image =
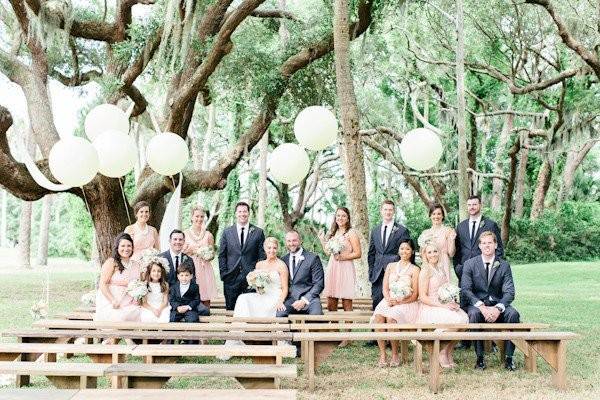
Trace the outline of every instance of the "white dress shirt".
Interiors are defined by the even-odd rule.
[[[297,267],[300,261],[303,261],[299,259],[302,257],[303,249],[301,246],[295,253],[290,253],[289,259],[289,263],[288,267],[290,275],[290,280],[293,280],[294,276],[294,274],[292,260],[293,255],[295,258],[295,263]],[[299,298],[304,301],[307,305],[311,303],[310,302],[307,298],[303,296],[303,297]]]
[[[477,218],[470,217],[469,220],[469,238],[472,239],[473,239],[473,235],[477,233],[478,230],[481,223],[482,216],[480,213]],[[473,221],[476,221],[474,233],[472,228],[472,226],[473,228]]]
[[[241,229],[244,228],[244,243],[245,243],[248,237],[249,229],[249,223],[248,223],[244,225],[236,224],[237,233],[239,242],[241,243]]]
[[[179,259],[179,265],[183,264],[182,263],[182,257],[183,253],[182,252],[178,253],[174,253],[170,248],[169,252],[173,263],[173,268],[177,267],[176,266],[176,258],[178,255]],[[177,274],[177,271],[175,271],[175,274]]]
[[[189,289],[190,285],[190,283],[184,284],[180,282],[179,284],[180,286],[180,293],[182,298]]]
[[[384,243],[387,245],[388,242],[392,231],[394,226],[394,221],[389,222],[391,223],[385,224],[386,223],[382,222],[380,233],[380,236],[382,240],[382,244]],[[384,239],[384,232],[385,231],[386,236]],[[387,230],[385,229],[387,226]]]

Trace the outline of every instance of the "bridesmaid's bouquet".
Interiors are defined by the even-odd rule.
[[[438,300],[443,304],[453,303],[452,302],[458,303],[459,301],[460,288],[450,283],[446,283],[439,287],[438,292]]]
[[[214,259],[215,255],[215,251],[213,246],[202,246],[197,249],[196,254],[201,259],[206,261],[210,261]]]
[[[153,258],[157,257],[160,253],[157,249],[153,248],[150,248],[143,250],[140,256],[140,259],[141,265],[145,267],[153,261]]]
[[[134,299],[139,302],[148,294],[148,290],[146,282],[143,282],[139,280],[134,280],[128,283],[127,289],[127,293]]]
[[[248,274],[246,278],[249,286],[250,287],[260,294],[264,294],[267,286],[271,283],[271,279],[270,275],[268,271],[260,270],[253,270]]]
[[[87,307],[93,307],[95,306],[96,298],[96,290],[92,290],[92,291],[86,293],[81,296],[81,304]]]
[[[340,254],[343,250],[345,246],[341,236],[336,236],[338,237],[333,237],[326,242],[326,249],[332,254],[336,255]]]
[[[412,288],[410,279],[404,276],[403,276],[391,282],[390,282],[389,286],[390,292],[391,297],[395,299],[402,299],[412,294]]]

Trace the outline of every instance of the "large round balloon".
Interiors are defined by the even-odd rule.
[[[417,128],[406,133],[400,144],[400,154],[402,159],[406,165],[415,170],[422,171],[430,169],[438,163],[442,155],[443,150],[441,141],[437,134],[430,130],[425,128]]]
[[[308,155],[302,147],[296,144],[290,143],[284,143],[274,149],[269,158],[269,170],[271,175],[278,181],[285,184],[294,184],[300,182],[308,174],[310,163]]]
[[[99,172],[107,177],[118,178],[124,176],[134,168],[137,157],[137,148],[134,139],[127,134],[116,130],[108,130],[97,136],[93,143],[93,145],[98,154],[99,160]]]
[[[156,135],[149,141],[146,151],[146,159],[150,167],[156,172],[162,175],[171,176],[177,174],[183,170],[189,159],[189,151],[185,140],[176,134],[169,132],[165,132]]]
[[[84,125],[86,134],[90,141],[94,141],[98,135],[109,130],[114,130],[122,132],[126,134],[129,132],[129,122],[125,113],[117,106],[110,104],[102,104],[95,107],[87,114]]]
[[[337,138],[338,124],[335,115],[327,108],[320,106],[310,106],[301,111],[297,116],[294,123],[294,132],[299,144],[307,149],[316,151],[321,150],[335,143]]]
[[[53,146],[49,154],[49,168],[53,175],[60,183],[74,187],[80,187],[90,182],[98,172],[99,164],[98,154],[90,142],[83,138],[79,137],[69,137],[60,140]]]

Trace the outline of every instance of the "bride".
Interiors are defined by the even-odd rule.
[[[286,309],[283,303],[287,296],[288,290],[288,270],[286,264],[277,257],[277,253],[279,244],[276,238],[272,237],[267,237],[264,242],[264,248],[266,255],[266,260],[260,261],[256,264],[256,270],[262,270],[267,271],[270,277],[270,281],[265,288],[264,293],[246,293],[239,296],[235,304],[233,317],[253,317],[257,318],[268,317],[276,317],[276,312],[285,310]],[[237,340],[227,340],[224,346],[244,345],[243,341]],[[230,359],[230,356],[222,355],[217,357],[224,361]]]

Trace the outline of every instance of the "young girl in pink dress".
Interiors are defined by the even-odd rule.
[[[139,260],[146,249],[153,248],[160,251],[160,244],[158,232],[155,228],[147,224],[150,217],[150,207],[148,203],[144,201],[139,201],[134,206],[134,211],[136,218],[136,223],[133,224],[126,227],[124,232],[129,234],[133,238],[134,250],[132,257],[135,260]]]
[[[206,211],[200,207],[194,207],[192,210],[192,225],[189,229],[185,231],[185,244],[183,248],[183,252],[192,257],[195,267],[195,278],[200,290],[201,303],[210,308],[210,304],[211,300],[216,298],[218,294],[211,261],[214,257],[214,239],[212,234],[206,229],[205,222],[207,218]],[[213,249],[212,256],[208,259],[203,259],[197,253],[199,249],[207,247]]]
[[[383,280],[383,292],[384,298],[376,307],[370,322],[372,323],[405,324],[410,324],[415,322],[418,316],[419,309],[418,296],[418,290],[419,268],[415,265],[414,256],[414,245],[411,239],[405,239],[400,244],[398,253],[400,257],[399,261],[387,265]],[[404,281],[411,289],[411,293],[403,297],[394,297],[394,291],[390,289],[390,283]],[[398,350],[399,342],[395,340],[391,342],[391,360],[389,364],[390,367],[396,367],[400,365]],[[378,366],[383,367],[387,366],[386,343],[384,340],[377,340],[380,354]],[[378,331],[385,331],[385,329],[379,329]]]
[[[442,304],[439,300],[438,295],[438,289],[443,285],[449,282],[449,271],[439,263],[439,252],[437,247],[433,242],[429,242],[424,245],[422,269],[419,278],[419,294],[420,308],[417,323],[450,324],[467,324],[469,320],[467,315],[456,302]],[[440,365],[444,368],[451,368],[455,366],[452,356],[454,342],[449,342],[444,346],[440,352]]]
[[[342,299],[342,304],[344,311],[352,311],[353,308],[352,301],[355,296],[356,274],[355,267],[352,260],[361,258],[361,251],[360,240],[357,233],[351,229],[350,213],[346,207],[340,207],[336,210],[335,219],[327,236],[321,233],[319,237],[325,253],[330,256],[326,273],[323,295],[327,297],[327,307],[329,311],[337,311],[338,303],[338,299]],[[327,242],[332,239],[335,239],[343,243],[343,247],[338,254],[333,254],[328,248]]]
[[[421,257],[423,257],[424,244],[430,242],[434,243],[438,249],[439,259],[438,263],[440,268],[450,274],[451,260],[455,253],[455,246],[456,232],[453,228],[443,225],[445,218],[445,212],[443,208],[440,204],[434,203],[429,207],[429,216],[432,223],[431,228],[424,230],[419,237],[418,241],[421,251]]]
[[[102,266],[99,284],[99,289],[96,296],[96,305],[94,317],[94,321],[139,321],[140,315],[140,307],[134,299],[126,293],[129,282],[140,278],[140,272],[138,264],[130,258],[133,252],[133,241],[129,234],[123,233],[116,237],[112,257],[108,258]]]

